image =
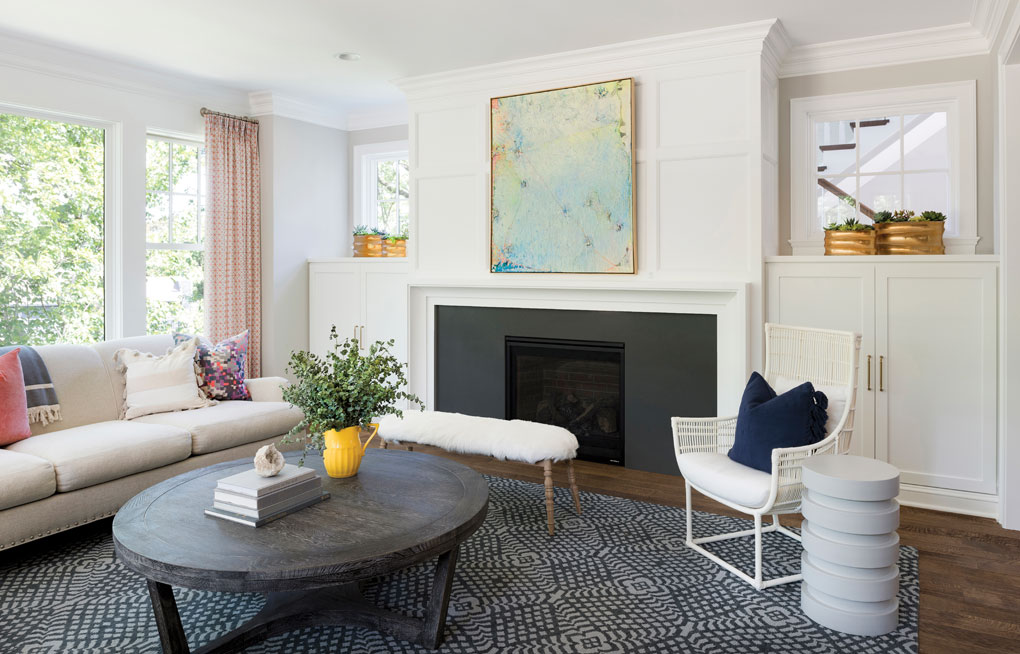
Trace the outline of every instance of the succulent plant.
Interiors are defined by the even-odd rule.
[[[914,215],[914,211],[908,210],[898,210],[893,212],[891,220],[893,222],[906,222],[910,220]]]
[[[874,223],[878,224],[891,221],[892,219],[892,213],[888,211],[879,211],[874,213],[873,219]]]
[[[375,230],[364,225],[359,225],[354,228],[353,234],[357,236],[375,235]]]
[[[831,222],[824,227],[824,231],[838,231],[839,227],[839,223]]]
[[[871,225],[860,223],[856,218],[852,217],[846,219],[842,224],[830,223],[823,228],[827,231],[837,231],[850,232],[869,231],[875,228]]]
[[[946,215],[937,211],[932,211],[928,210],[921,213],[920,217],[911,218],[910,221],[921,221],[942,222],[947,219]]]

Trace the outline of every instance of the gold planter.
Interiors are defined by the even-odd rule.
[[[377,235],[354,235],[353,239],[353,252],[355,257],[379,257],[383,256],[383,241],[381,236]]]
[[[383,241],[383,256],[388,257],[406,257],[406,239],[396,239],[390,240],[388,239]]]
[[[887,254],[928,255],[945,253],[943,241],[944,227],[944,221],[921,221],[917,222],[890,222],[876,224],[876,245],[878,254]]]
[[[824,234],[824,255],[876,255],[876,234],[874,230],[846,231],[826,230]]]

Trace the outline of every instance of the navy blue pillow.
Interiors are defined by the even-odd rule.
[[[811,382],[806,382],[778,396],[763,377],[754,371],[745,388],[738,414],[734,443],[728,454],[729,458],[744,465],[766,472],[771,472],[771,454],[773,449],[808,445],[821,441],[826,435],[827,406],[828,402],[823,392],[815,391]]]

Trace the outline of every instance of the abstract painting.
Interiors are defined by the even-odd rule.
[[[635,239],[633,128],[633,79],[618,80],[491,99],[491,236],[490,268],[492,272],[522,273],[635,273]]]

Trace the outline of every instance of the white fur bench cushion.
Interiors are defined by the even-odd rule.
[[[404,417],[386,416],[380,420],[379,436],[388,442],[411,443],[434,446],[453,452],[491,456],[501,460],[505,459],[534,463],[549,459],[557,461],[575,458],[578,445],[577,439],[570,431],[556,426],[520,420],[511,421],[452,413],[428,411],[404,411]]]

